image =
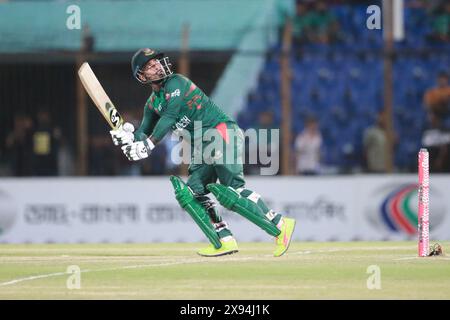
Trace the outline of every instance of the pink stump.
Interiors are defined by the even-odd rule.
[[[428,255],[429,247],[429,154],[427,150],[422,148],[419,152],[418,157],[418,169],[419,185],[418,194],[419,198],[418,209],[418,253],[420,257],[424,257]]]

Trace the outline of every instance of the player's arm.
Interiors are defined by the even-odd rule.
[[[160,141],[164,138],[164,137],[171,129],[175,123],[176,121],[176,113],[173,114],[175,115],[169,114],[171,115],[165,114],[160,118],[155,127],[152,133],[149,138],[155,146]]]
[[[161,117],[157,123],[150,137],[151,142],[156,145],[160,141],[161,141],[176,123],[176,119],[180,112],[181,107],[183,104],[183,90],[182,89],[185,83],[177,79],[173,79],[168,83],[166,85],[166,89],[170,96],[166,109]]]
[[[175,123],[176,119],[176,112],[168,109],[164,115],[160,117],[155,126],[149,138],[145,138],[141,141],[135,142],[130,145],[123,146],[122,149],[124,153],[130,161],[135,161],[143,159],[148,157],[150,153],[155,147],[160,140],[168,133],[171,128]]]
[[[135,142],[136,141],[143,141],[148,138],[153,131],[160,117],[151,109],[149,107],[148,103],[147,103],[144,108],[143,118],[139,127],[134,133]]]
[[[181,96],[181,92],[178,88],[178,84],[174,81],[173,83],[167,83],[167,90],[171,95],[165,110],[162,115],[158,120],[149,138],[142,141],[136,142],[128,146],[123,146],[122,150],[129,160],[137,161],[148,157],[150,153],[155,147],[164,137],[169,132],[176,121],[176,118],[180,111],[181,106],[183,102]]]

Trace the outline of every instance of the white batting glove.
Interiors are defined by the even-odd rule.
[[[125,145],[121,147],[123,152],[130,161],[137,161],[146,158],[150,155],[151,150],[155,147],[152,141],[149,138],[143,141],[134,142],[129,145]]]
[[[111,130],[110,133],[112,137],[113,142],[116,146],[121,145],[125,145],[130,144],[134,142],[134,127],[132,123],[126,122],[120,128],[115,130]]]

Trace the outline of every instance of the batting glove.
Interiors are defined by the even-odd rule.
[[[120,128],[115,130],[111,130],[110,133],[112,137],[113,142],[116,146],[121,145],[126,145],[130,144],[134,142],[134,127],[131,123],[127,122],[120,127]]]
[[[146,158],[150,155],[151,150],[155,147],[152,141],[149,138],[143,141],[134,142],[129,145],[126,145],[122,146],[122,150],[126,157],[131,161],[137,161]]]

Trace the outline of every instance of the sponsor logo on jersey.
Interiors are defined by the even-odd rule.
[[[175,123],[175,126],[176,130],[182,130],[189,125],[191,121],[187,116],[183,116],[180,120]]]

